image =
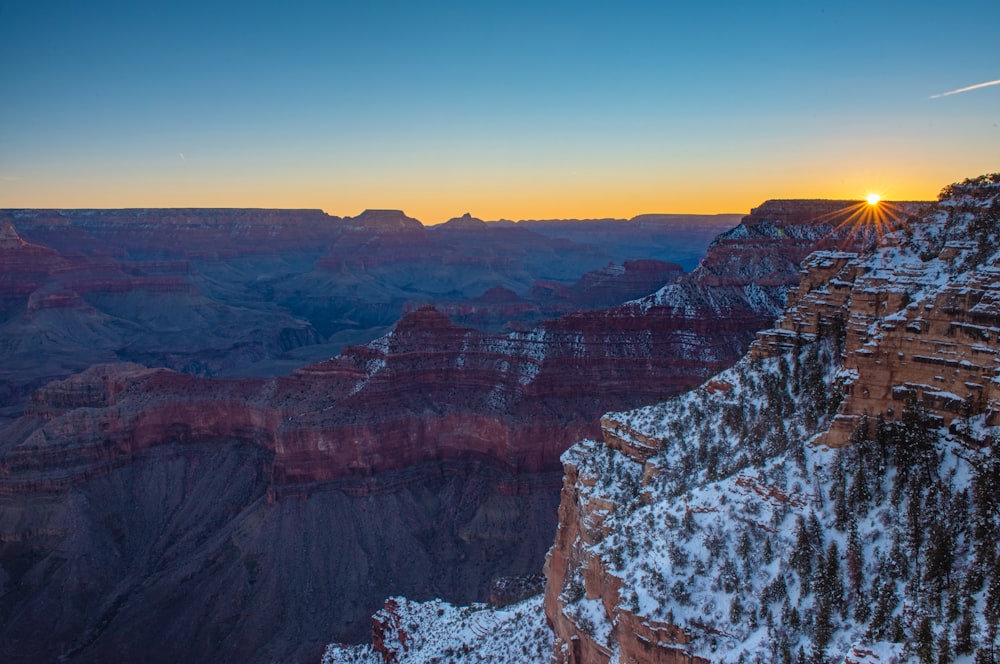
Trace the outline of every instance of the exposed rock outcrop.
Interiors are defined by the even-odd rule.
[[[822,440],[833,447],[845,444],[863,416],[898,420],[909,403],[918,403],[947,425],[957,417],[984,414],[990,425],[1000,412],[1000,386],[996,383],[998,351],[996,345],[1000,331],[1000,283],[997,279],[999,267],[984,259],[993,232],[991,219],[1000,218],[1000,205],[995,198],[982,203],[984,210],[969,202],[944,201],[937,212],[924,220],[909,219],[896,210],[885,220],[886,243],[899,243],[892,262],[880,265],[857,253],[820,252],[804,263],[802,281],[787,310],[774,329],[760,333],[753,352],[761,358],[784,351],[826,332],[843,336],[845,397],[831,431]],[[961,271],[961,279],[947,279]]]
[[[9,221],[4,221],[0,227],[0,250],[8,251],[21,248],[26,244],[18,234],[13,224]]]
[[[1000,235],[1000,174],[947,187],[937,208],[899,210],[850,252],[840,243],[805,260],[802,279],[777,327],[760,333],[749,357],[695,391],[657,406],[605,416],[602,440],[580,442],[562,456],[566,472],[556,538],[547,560],[546,612],[556,637],[553,662],[741,662],[754,655],[779,662],[797,652],[848,661],[916,657],[986,618],[976,614],[931,617],[944,600],[977,602],[985,583],[962,586],[938,582],[937,555],[947,555],[948,569],[980,580],[988,567],[972,540],[987,532],[987,551],[995,544],[992,525],[973,530],[970,519],[996,524],[995,498],[982,492],[995,483],[998,399],[995,358],[1000,350],[997,240]],[[907,513],[907,534],[886,527]],[[995,647],[990,635],[979,650],[984,655]],[[900,568],[886,565],[887,555],[898,556]],[[980,492],[970,508],[970,485]],[[962,644],[963,653],[971,654],[977,645]],[[938,545],[926,544],[935,531]]]

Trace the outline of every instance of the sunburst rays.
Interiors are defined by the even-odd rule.
[[[842,208],[817,216],[807,222],[819,225],[825,224],[832,227],[820,242],[828,248],[844,251],[865,251],[873,249],[884,242],[888,234],[905,227],[906,211],[902,206],[886,201],[874,194],[862,201],[847,204]]]

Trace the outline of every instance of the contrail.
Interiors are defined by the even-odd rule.
[[[993,80],[995,81],[986,82],[938,94],[934,95],[928,98],[934,99],[957,94],[973,90],[996,85],[1000,85],[1000,80]]]

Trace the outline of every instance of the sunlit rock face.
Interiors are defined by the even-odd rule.
[[[878,253],[818,252],[804,263],[804,277],[776,327],[760,334],[753,351],[759,358],[775,355],[836,327],[844,338],[845,397],[830,432],[823,438],[826,445],[843,446],[863,416],[881,415],[891,421],[899,419],[908,403],[918,403],[946,425],[971,413],[991,413],[988,424],[1000,409],[1000,393],[993,378],[996,367],[996,333],[1000,315],[1000,285],[993,245],[999,206],[995,185],[954,184],[936,209],[921,218],[893,215]]]

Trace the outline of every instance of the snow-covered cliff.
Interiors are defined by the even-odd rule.
[[[1000,176],[986,176],[947,188],[938,206],[921,219],[888,219],[878,246],[861,256],[826,252],[807,261],[811,269],[775,331],[762,335],[754,352],[695,391],[657,406],[606,416],[604,441],[584,441],[563,455],[567,473],[556,542],[549,555],[546,609],[555,629],[557,661],[713,662],[766,661],[992,661],[1000,610],[997,493],[995,363],[1000,341],[989,317],[1000,257],[995,240],[1000,227]],[[945,400],[957,380],[967,393]],[[970,328],[977,338],[973,345],[963,338]]]

